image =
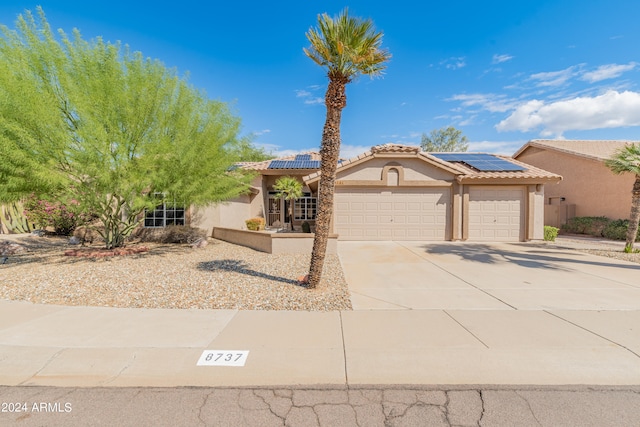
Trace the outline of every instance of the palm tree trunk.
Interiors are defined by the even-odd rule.
[[[636,175],[634,185],[632,191],[632,201],[629,221],[629,225],[627,230],[626,239],[625,252],[633,252],[633,246],[637,236],[640,220],[640,175]]]
[[[340,133],[341,113],[346,104],[346,96],[345,89],[349,79],[330,76],[330,78],[325,98],[327,113],[322,137],[321,152],[321,175],[319,184],[316,223],[316,227],[307,286],[314,288],[318,285],[321,279],[333,211],[333,206],[336,172],[340,149]]]

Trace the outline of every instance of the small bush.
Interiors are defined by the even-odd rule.
[[[265,219],[260,217],[256,217],[245,221],[248,230],[256,231],[263,230],[264,230],[265,226]]]
[[[301,227],[303,232],[306,233],[311,233],[311,228],[309,222],[306,221],[302,223]]]
[[[30,196],[24,203],[24,213],[30,222],[42,228],[50,227],[54,229],[55,234],[68,236],[73,234],[76,228],[95,220],[96,216],[90,213],[84,211],[77,200],[72,199],[65,203],[58,201],[50,201]]]
[[[605,227],[603,232],[603,236],[609,239],[618,240],[626,240],[626,235],[630,221],[626,220],[619,219],[608,222],[610,223]],[[636,237],[636,241],[640,241],[640,228]]]
[[[558,228],[550,226],[544,226],[544,240],[554,242],[558,234],[559,230]]]
[[[562,225],[562,231],[574,234],[586,234],[588,235],[602,237],[605,228],[611,220],[606,217],[575,217],[568,220],[567,223]]]
[[[180,225],[171,225],[164,228],[141,228],[135,233],[141,242],[150,242],[172,244],[170,243],[187,244],[191,244],[201,239],[206,238],[206,233],[203,229]]]

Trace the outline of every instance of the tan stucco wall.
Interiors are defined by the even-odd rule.
[[[615,175],[601,162],[550,150],[545,150],[535,147],[529,147],[516,158],[521,161],[551,172],[561,175],[563,179],[559,184],[545,184],[544,195],[545,204],[576,204],[575,216],[604,216],[614,219],[623,219],[628,218],[631,205],[631,191],[634,179],[632,174]],[[562,203],[558,200],[562,197],[566,198]]]
[[[311,254],[313,245],[314,234],[305,233],[285,233],[279,234],[262,231],[255,231],[241,230],[218,227],[214,229],[213,237],[217,239],[252,248],[263,252],[275,254],[285,254],[304,253]],[[326,253],[331,254],[337,253],[337,235],[330,235],[328,239]]]
[[[544,215],[545,185],[539,184],[541,185],[531,185],[528,189],[530,196],[529,200],[532,200],[532,206],[528,206],[528,216],[531,218],[529,223],[533,225],[533,230],[529,231],[528,239],[539,240],[544,240]]]
[[[395,158],[374,158],[338,173],[337,179],[347,181],[376,180],[380,180],[382,176],[382,171],[385,166],[391,164],[397,164],[403,167],[404,173],[404,180],[409,181],[421,181],[444,180],[452,181],[454,177],[451,173],[430,165],[424,161],[417,159]]]

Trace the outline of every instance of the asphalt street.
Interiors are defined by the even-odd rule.
[[[640,387],[512,387],[431,387],[423,386],[338,388],[332,387],[306,388],[88,388],[20,387],[0,387],[1,405],[0,426],[223,426],[338,426],[342,427],[409,426],[423,427],[436,426],[598,426],[636,426],[640,424]]]

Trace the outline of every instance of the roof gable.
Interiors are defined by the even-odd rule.
[[[526,151],[530,147],[536,147],[545,150],[551,150],[598,161],[603,161],[611,157],[618,150],[629,144],[639,143],[639,141],[609,140],[533,140],[528,142],[515,153],[512,157],[516,158]]]
[[[372,147],[370,151],[351,159],[344,161],[338,165],[337,173],[373,159],[382,157],[391,159],[395,158],[416,158],[455,175],[457,182],[510,179],[538,180],[543,181],[558,181],[562,178],[557,175],[518,161],[510,157],[483,153],[466,153],[467,156],[478,155],[488,156],[485,160],[489,158],[503,167],[499,168],[495,165],[479,170],[463,162],[443,159],[449,154],[462,154],[460,153],[429,153],[420,151],[420,147],[394,144],[386,144]],[[303,177],[306,184],[316,183],[320,178],[320,172],[318,171]]]

